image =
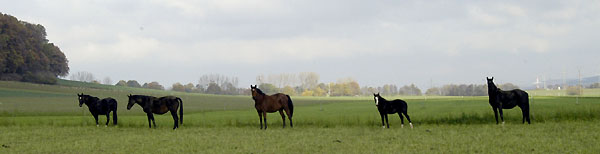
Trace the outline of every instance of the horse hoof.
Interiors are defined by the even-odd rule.
[[[381,127],[384,129],[387,127],[383,126]]]
[[[506,123],[503,121],[502,124],[503,125]]]
[[[402,124],[401,127],[402,128],[405,126]]]
[[[413,125],[414,124],[410,123],[409,122],[411,129],[413,129]]]
[[[99,127],[99,125],[95,125],[98,127]]]
[[[107,125],[105,125],[105,128],[109,126]]]

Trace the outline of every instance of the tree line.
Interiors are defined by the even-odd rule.
[[[450,84],[437,87],[432,87],[423,92],[420,88],[413,84],[401,86],[393,84],[386,84],[377,87],[365,86],[361,87],[357,81],[352,78],[340,78],[335,82],[327,83],[319,82],[320,76],[314,72],[302,72],[298,73],[289,73],[262,75],[256,76],[256,82],[259,88],[264,92],[269,94],[278,93],[283,93],[294,96],[369,96],[375,93],[388,96],[418,96],[422,95],[437,96],[487,96],[487,84]],[[196,84],[192,83],[183,84],[179,82],[172,84],[171,89],[167,89],[156,81],[142,84],[135,80],[120,80],[114,85],[121,86],[162,90],[168,90],[182,92],[227,95],[249,95],[248,86],[239,87],[239,78],[218,74],[207,74],[199,77]],[[78,72],[71,75],[71,80],[75,80],[101,84],[90,72]],[[520,88],[512,83],[498,84],[499,88],[505,90]],[[111,79],[107,77],[103,80],[103,84],[110,84]]]
[[[54,44],[49,42],[46,37],[45,27],[39,24],[34,24],[19,20],[11,15],[0,13],[0,80],[18,81],[49,84],[55,84],[58,77],[63,77],[67,75],[69,71],[68,62],[63,52]]]

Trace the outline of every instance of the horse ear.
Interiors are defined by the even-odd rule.
[[[491,77],[491,80],[495,79],[493,78],[495,77]]]

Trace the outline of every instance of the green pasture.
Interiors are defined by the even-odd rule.
[[[402,98],[408,102],[410,116],[416,128],[410,129],[407,124],[402,129],[398,115],[389,115],[390,129],[382,129],[379,115],[371,97],[292,97],[295,105],[293,128],[283,128],[281,118],[277,112],[268,114],[268,130],[259,130],[259,120],[250,96],[226,96],[182,93],[122,87],[97,85],[70,81],[60,81],[60,85],[43,85],[0,81],[0,153],[172,153],[176,152],[193,153],[549,153],[598,153],[600,149],[597,145],[600,140],[600,97],[568,97],[534,96],[530,101],[532,117],[532,125],[521,124],[521,109],[504,110],[506,124],[496,125],[492,111],[485,97],[391,97],[386,99]],[[171,130],[173,122],[169,114],[155,116],[158,127],[150,129],[145,116],[138,105],[131,110],[126,110],[126,95],[131,93],[154,95],[174,95],[182,98],[184,102],[184,124],[175,131]],[[100,117],[100,128],[96,126],[86,107],[78,107],[76,95],[80,92],[101,97],[113,97],[119,101],[119,125],[104,127],[105,117]]]

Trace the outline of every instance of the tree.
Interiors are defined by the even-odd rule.
[[[413,84],[409,85],[406,85],[402,87],[398,90],[400,95],[416,96],[420,96],[422,94],[420,89]]]
[[[283,93],[290,95],[296,95],[296,93],[297,93],[295,89],[288,85],[289,86],[285,86],[283,89]]]
[[[428,96],[435,96],[442,95],[439,93],[441,93],[440,89],[437,87],[433,87],[428,89],[427,90],[425,94]]]
[[[164,90],[164,87],[157,82],[156,81],[152,81],[154,82],[146,83],[142,86],[142,88],[153,89],[160,90]]]
[[[174,83],[172,86],[172,89],[170,90],[174,91],[185,92],[185,88],[181,83],[177,82],[178,83]]]
[[[135,80],[129,80],[128,82],[127,80],[127,85],[128,87],[141,88],[141,85]]]
[[[195,88],[194,84],[190,83],[189,83],[185,85],[184,84],[184,88],[185,92],[192,93],[190,92],[194,92],[194,88]]]
[[[318,83],[319,79],[319,75],[317,73],[313,72],[300,72],[298,76],[301,83],[301,87],[304,89],[312,89],[316,87]]]
[[[57,83],[57,77],[63,77],[67,75],[69,70],[68,61],[64,55],[57,46],[47,40],[45,28],[41,25],[20,21],[15,17],[5,14],[0,14],[0,80],[8,80],[29,82],[51,84]]]
[[[279,92],[279,87],[278,89],[275,85],[268,83],[264,83],[259,85],[259,89],[260,89],[265,93],[275,93]]]
[[[84,71],[80,71],[76,73],[71,75],[70,78],[70,79],[75,81],[90,82],[94,81],[95,79],[94,75],[92,73]]]
[[[112,85],[112,81],[113,82],[111,78],[107,76],[107,78],[106,76],[103,80],[103,84],[108,85]]]
[[[206,91],[207,94],[220,94],[221,92],[221,88],[217,83],[211,82],[213,83],[209,83],[207,88]]]
[[[121,81],[117,81],[119,82],[114,85],[118,86],[127,86],[127,82],[123,80],[119,80]]]

